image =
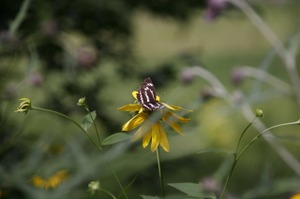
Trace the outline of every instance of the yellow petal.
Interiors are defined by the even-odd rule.
[[[33,185],[37,187],[44,188],[45,180],[43,179],[39,176],[36,175],[32,177],[31,180]]]
[[[151,130],[146,133],[145,134],[143,137],[143,139],[142,144],[143,148],[147,147],[150,141],[152,133]]]
[[[160,98],[157,94],[156,99],[156,101],[160,102]]]
[[[188,122],[192,119],[188,118],[186,118],[179,116],[176,114],[172,112],[165,112],[163,117],[164,117],[168,119],[172,116],[178,120],[178,121],[183,122]]]
[[[170,149],[167,137],[165,132],[162,126],[163,125],[159,125],[160,139],[160,146],[167,152],[171,151],[170,150]]]
[[[152,130],[152,137],[151,150],[152,152],[156,150],[160,143],[160,134],[159,129],[160,131],[159,127],[160,125],[159,123],[155,123],[154,125],[153,123]]]
[[[145,121],[146,117],[147,119],[147,114],[146,114],[143,112],[141,112],[136,115],[122,126],[122,131],[129,131],[135,128]]]
[[[177,123],[165,118],[163,118],[163,121],[167,123],[173,130],[182,135],[184,134],[181,128]]]
[[[51,188],[54,188],[58,186],[60,182],[60,178],[55,175],[51,177],[50,177],[47,182],[47,186]]]
[[[123,111],[132,111],[130,112],[139,111],[141,109],[141,105],[137,104],[129,104],[125,105],[121,107],[118,108],[118,110]]]
[[[133,90],[132,95],[136,100],[137,98],[138,91],[134,91]]]
[[[170,105],[166,103],[162,102],[161,102],[165,107],[171,110],[175,111],[184,110],[190,112],[192,112],[192,110],[182,108],[182,107],[174,105]]]

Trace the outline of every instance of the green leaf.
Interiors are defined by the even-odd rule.
[[[117,133],[113,134],[112,135],[108,137],[103,140],[102,145],[110,145],[120,142],[124,141],[130,138],[131,138],[131,136],[125,133],[119,132],[121,133]]]
[[[157,196],[150,196],[142,195],[140,196],[144,199],[161,199]]]
[[[216,196],[212,193],[208,193],[203,190],[201,184],[191,183],[170,183],[168,185],[173,187],[178,190],[186,194],[187,194],[187,196],[193,197],[201,199],[216,199]]]
[[[92,124],[93,126],[93,123],[96,117],[96,111],[95,111],[91,112],[92,113],[86,115],[82,118],[81,125],[86,131],[91,127]]]

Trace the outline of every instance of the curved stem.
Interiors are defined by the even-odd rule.
[[[99,132],[94,119],[89,109],[87,107],[85,108],[91,118],[93,122],[93,125],[95,129],[98,142],[99,145],[101,145],[101,140],[100,139]]]
[[[254,121],[257,117],[255,117],[247,126],[243,131],[240,137],[237,145],[235,154],[239,153],[238,152],[238,149],[242,138],[250,126],[252,126],[252,125]]]
[[[36,110],[58,115],[70,121],[78,127],[86,134],[89,139],[100,151],[102,150],[92,138],[84,128],[78,123],[70,117],[66,115],[59,112],[48,109],[46,109],[38,107],[32,106],[31,108],[32,110]]]
[[[266,39],[266,40],[270,42],[276,52],[283,62],[289,75],[296,97],[298,104],[299,107],[300,105],[300,90],[299,92],[300,79],[298,74],[297,67],[295,59],[292,54],[288,51],[280,40],[277,36],[272,30],[261,18],[251,7],[245,0],[227,0],[243,11],[244,13],[249,19],[258,29]]]
[[[113,199],[117,199],[112,193],[106,190],[102,189],[101,190],[101,191],[107,194],[113,198]]]
[[[228,184],[230,180],[235,167],[237,162],[236,159],[237,154],[236,153],[232,154],[234,155],[234,158],[232,166],[229,173],[227,177],[222,191],[220,195],[220,199],[222,199]]]
[[[120,181],[115,172],[113,168],[111,168],[111,170],[117,182],[120,187],[123,194],[126,199],[128,199],[128,197]]]
[[[294,125],[298,125],[300,124],[300,120],[297,120],[297,121],[285,123],[279,124],[266,129],[260,133],[255,136],[242,150],[238,155],[238,147],[237,145],[236,151],[234,154],[234,161],[230,171],[227,177],[225,182],[224,187],[220,195],[220,199],[222,199],[233,172],[236,165],[239,160],[242,156],[255,141],[259,138],[265,133],[273,129],[280,127]],[[238,144],[239,145],[241,139],[245,133],[246,131],[253,123],[251,122],[245,129],[242,134],[239,140]]]
[[[195,66],[187,69],[190,73],[196,76],[198,76],[202,78],[208,82],[212,85],[217,95],[224,98],[225,100],[229,95],[229,94],[226,88],[219,80],[216,76],[209,71],[199,66]]]
[[[26,12],[28,11],[31,1],[32,0],[25,0],[22,5],[16,17],[12,23],[10,24],[9,31],[9,35],[12,37],[14,37],[17,31],[17,30],[26,17]]]
[[[242,138],[246,132],[249,128],[251,125],[252,127],[253,121],[258,117],[255,117],[246,127],[243,131],[238,141],[238,144],[237,144],[235,153],[233,154],[234,158],[233,160],[233,164],[227,177],[222,191],[220,195],[220,199],[222,199],[224,193],[226,189],[231,177],[237,162],[236,160],[238,151],[241,141]]]
[[[256,68],[254,67],[246,66],[242,66],[237,69],[240,70],[241,70],[245,76],[251,77],[263,82],[268,83],[268,84],[276,89],[280,90],[281,92],[290,93],[292,90],[291,86],[287,83],[280,79],[276,77],[261,69]]]
[[[280,127],[294,125],[298,125],[300,124],[300,120],[297,120],[297,121],[285,123],[279,124],[266,129],[260,133],[255,136],[243,149],[236,158],[236,160],[237,162],[240,158],[247,150],[254,142],[255,141],[265,133],[273,129]]]

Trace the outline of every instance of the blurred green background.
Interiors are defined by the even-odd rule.
[[[243,104],[249,105],[254,113],[256,106],[264,110],[265,116],[262,121],[267,127],[281,123],[298,120],[299,114],[299,104],[296,99],[297,85],[293,87],[286,65],[275,52],[268,40],[239,8],[222,0],[197,1],[169,0],[159,1],[137,0],[88,0],[18,1],[0,0],[0,93],[0,198],[112,198],[102,192],[93,195],[88,190],[89,182],[99,180],[102,187],[117,195],[122,192],[109,168],[114,169],[124,187],[130,185],[126,191],[129,198],[141,198],[140,195],[159,195],[159,183],[155,155],[149,148],[142,149],[140,142],[133,143],[127,142],[105,147],[101,154],[80,130],[70,122],[57,116],[31,110],[27,115],[14,113],[19,103],[19,98],[29,97],[34,105],[59,111],[79,121],[87,113],[76,105],[78,98],[85,96],[90,109],[97,112],[97,124],[102,139],[121,130],[122,126],[131,116],[116,109],[134,101],[130,93],[138,88],[144,77],[151,77],[162,101],[194,110],[186,116],[192,119],[189,123],[182,125],[186,135],[181,136],[167,129],[171,149],[170,153],[163,153],[163,167],[166,183],[188,182],[202,182],[209,191],[220,192],[232,157],[227,153],[235,149],[239,136],[250,121],[243,112]],[[296,163],[287,162],[263,137],[253,145],[237,165],[228,188],[229,195],[236,198],[286,198],[300,190],[299,165],[300,130],[298,126],[275,129],[273,133],[275,141],[296,159]],[[298,50],[300,37],[300,2],[291,0],[248,1],[254,10],[268,25],[292,54],[297,66],[300,58]],[[210,72],[224,85],[234,103],[230,104],[226,99],[217,97],[207,81],[188,73],[188,68],[198,66]],[[280,90],[280,85],[265,83],[267,76],[248,77],[236,69],[242,66],[249,66],[274,76],[285,83],[290,90]],[[32,176],[39,176],[47,180],[61,170],[67,171],[67,177],[60,185],[47,190],[33,185]],[[184,198],[176,189],[167,186],[166,193],[169,198]],[[242,143],[246,144],[259,130],[250,127]],[[226,153],[206,152],[214,148],[220,149]]]

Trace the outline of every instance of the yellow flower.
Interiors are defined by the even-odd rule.
[[[22,101],[18,107],[17,108],[15,112],[24,112],[26,114],[29,110],[30,108],[31,110],[31,100],[28,98],[22,98],[18,100]]]
[[[68,177],[68,172],[65,170],[60,170],[53,175],[46,179],[41,177],[37,175],[34,175],[31,179],[32,184],[36,187],[42,188],[47,190],[47,189],[51,188],[55,188],[56,187],[65,181]]]
[[[184,134],[181,128],[176,121],[183,122],[187,122],[191,119],[179,116],[171,111],[178,111],[184,109],[178,106],[171,105],[161,102],[159,96],[155,96],[157,101],[165,107],[163,109],[159,109],[155,111],[150,111],[144,108],[143,108],[141,104],[127,104],[117,109],[123,111],[133,112],[137,113],[135,116],[125,123],[122,127],[122,131],[129,131],[136,128],[136,127],[141,126],[136,132],[133,137],[133,141],[137,140],[142,138],[142,144],[143,148],[147,147],[151,140],[151,152],[155,151],[160,145],[166,152],[170,151],[169,143],[167,138],[166,133],[162,125],[162,121],[163,122],[169,125],[173,130],[182,135]],[[137,99],[138,91],[133,91],[132,94],[135,99]]]
[[[300,193],[297,193],[293,195],[289,198],[292,199],[300,199]]]

